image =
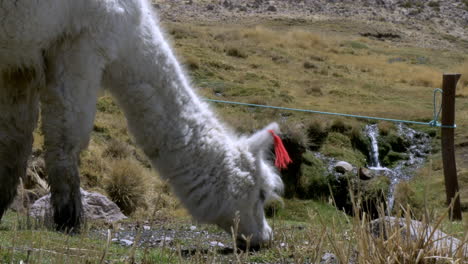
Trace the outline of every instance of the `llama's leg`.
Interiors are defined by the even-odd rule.
[[[51,188],[51,199],[54,212],[54,221],[58,230],[69,231],[78,231],[82,220],[82,207],[80,191],[80,182],[78,164],[80,151],[87,146],[92,128],[96,106],[96,99],[104,62],[102,55],[98,54],[97,50],[91,46],[94,42],[86,39],[82,39],[71,42],[66,42],[54,50],[47,58],[48,66],[46,79],[47,83],[45,90],[41,93],[42,113],[42,127],[45,138],[45,157],[49,183]]]
[[[0,219],[7,209],[16,194],[17,187],[20,177],[25,175],[28,157],[30,156],[33,140],[32,133],[37,123],[38,107],[38,96],[37,87],[34,83],[34,71],[26,70],[13,70],[6,73],[0,73]]]

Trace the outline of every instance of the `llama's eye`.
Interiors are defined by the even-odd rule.
[[[264,190],[260,190],[259,197],[259,199],[263,202],[264,202],[266,198],[265,193],[265,191]]]

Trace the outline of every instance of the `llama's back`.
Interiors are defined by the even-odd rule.
[[[146,6],[146,0],[83,0],[79,1],[69,0],[42,0],[38,1],[22,0],[1,0],[0,5],[0,71],[11,67],[20,68],[38,64],[43,61],[42,55],[64,39],[77,37],[85,32],[89,32],[97,37],[107,31],[111,31],[124,37],[125,32],[119,32],[119,24],[130,23],[140,19],[140,14],[143,6]]]
[[[65,21],[70,11],[66,1],[56,0],[26,1],[8,0],[1,0],[0,17],[1,21],[0,34],[0,68],[28,66],[32,64],[37,64],[41,60],[41,52],[45,49],[57,38],[64,33]]]

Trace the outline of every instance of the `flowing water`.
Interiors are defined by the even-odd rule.
[[[370,160],[368,166],[368,168],[377,174],[386,176],[391,180],[388,202],[388,210],[393,209],[395,187],[399,182],[411,179],[414,174],[416,169],[420,167],[424,162],[431,150],[430,141],[430,137],[424,133],[416,131],[402,124],[398,124],[398,135],[408,142],[408,147],[405,153],[408,158],[400,161],[392,168],[382,167],[379,158],[378,137],[379,135],[378,126],[375,124],[366,126],[365,132],[371,141]]]
[[[371,142],[370,156],[370,160],[368,165],[370,170],[371,169],[377,170],[382,169],[379,159],[378,144],[377,138],[378,134],[378,128],[377,124],[373,125],[370,125],[366,126],[365,131],[366,135],[367,135]]]

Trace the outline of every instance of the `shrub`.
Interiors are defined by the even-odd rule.
[[[385,136],[392,132],[396,130],[396,127],[394,123],[390,122],[382,121],[384,122],[379,122],[378,125],[379,134],[382,136]]]
[[[364,166],[366,163],[366,155],[357,150],[353,148],[351,140],[347,135],[341,133],[335,132],[330,132],[321,149],[321,151],[324,155],[345,161],[346,161],[356,166]]]
[[[101,187],[100,184],[102,183],[103,175],[105,175],[109,165],[107,160],[102,158],[102,147],[92,142],[88,149],[82,152],[80,156],[80,172],[82,184],[85,188],[90,188]]]
[[[308,137],[306,128],[300,123],[288,123],[282,126],[282,133],[285,140],[296,142],[297,145],[304,149],[306,149],[309,145],[309,139]]]
[[[282,137],[284,145],[288,152],[293,162],[289,165],[287,169],[282,171],[282,178],[285,184],[285,198],[291,198],[295,196],[297,191],[297,185],[301,176],[301,165],[303,162],[303,153],[305,152],[308,145],[308,139],[304,128],[299,124],[289,124],[282,128]]]
[[[304,61],[303,67],[306,69],[314,69],[318,67],[314,64],[308,61],[306,61],[305,63]]]
[[[105,183],[105,189],[111,200],[117,204],[124,214],[131,215],[138,207],[145,206],[145,196],[147,189],[146,187],[148,183],[144,169],[135,161],[130,159],[124,159],[122,160],[117,160],[113,163],[110,171]]]
[[[108,157],[120,159],[124,159],[130,156],[131,154],[131,149],[129,145],[121,141],[113,139],[111,139],[108,143],[106,148],[103,152],[102,156],[104,157]]]
[[[345,133],[352,129],[352,126],[348,124],[342,119],[335,119],[330,127],[331,131],[341,133]]]
[[[397,211],[401,208],[406,208],[409,206],[417,216],[420,216],[421,211],[424,209],[423,202],[416,197],[416,192],[410,183],[403,181],[398,183],[395,187],[394,196],[394,206],[392,210]]]
[[[306,125],[307,134],[309,143],[309,148],[314,151],[318,150],[322,146],[326,139],[328,134],[328,129],[326,123],[322,121],[318,120],[312,120],[314,121],[310,121],[310,123]]]
[[[368,49],[368,46],[365,44],[358,41],[349,41],[344,44],[354,49]]]
[[[367,160],[370,160],[370,156],[371,142],[369,138],[363,133],[361,128],[355,127],[353,127],[349,134],[350,139],[352,144],[352,147],[365,155]]]
[[[233,57],[242,58],[244,59],[248,57],[248,55],[244,52],[236,47],[231,47],[227,49],[226,52],[227,55]]]
[[[406,1],[400,4],[401,7],[408,8],[422,8],[424,7],[424,3],[421,1],[409,0],[407,1]]]
[[[322,96],[323,96],[323,91],[322,93],[321,85],[317,83],[314,83],[314,84],[309,87],[308,87],[304,90],[307,95]]]
[[[390,167],[394,167],[398,161],[408,159],[408,155],[405,153],[399,153],[394,151],[390,151],[383,159],[382,162],[384,166]]]
[[[436,11],[440,11],[440,6],[439,2],[435,1],[430,1],[428,4],[428,6],[432,8]]]
[[[318,198],[322,198],[326,197],[330,194],[329,189],[329,185],[333,177],[327,173],[324,163],[319,159],[314,156],[311,152],[306,152],[303,156],[303,162],[301,166],[301,174],[298,182],[297,183],[297,189],[298,197],[303,199]]]
[[[119,113],[120,111],[119,107],[117,106],[111,96],[103,96],[98,99],[97,104],[96,106],[98,111],[101,112],[113,114],[114,113]]]
[[[412,3],[410,1],[406,1],[402,3],[401,2],[400,7],[408,8],[411,8],[412,7]]]
[[[184,63],[189,70],[192,71],[198,70],[200,67],[200,61],[197,57],[191,56],[189,56],[185,58]]]
[[[460,84],[466,88],[468,88],[468,62],[466,62],[458,68],[458,70],[462,75],[460,80]],[[468,6],[468,0],[467,1],[466,0]]]
[[[388,197],[390,185],[390,179],[385,176],[379,176],[367,181],[360,181],[358,194],[362,202],[361,209],[365,212],[373,219],[379,217],[379,209],[382,205],[385,209],[386,199]]]

